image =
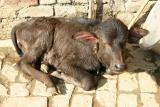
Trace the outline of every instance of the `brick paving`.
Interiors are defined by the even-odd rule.
[[[13,49],[8,47],[1,47],[0,50],[0,107],[160,107],[160,86],[157,84],[160,84],[160,70],[155,76],[153,71],[158,68],[160,64],[157,57],[153,62],[153,55],[149,52],[141,50],[130,45],[128,51],[129,55],[126,60],[128,64],[128,70],[123,73],[119,75],[112,76],[108,75],[104,75],[105,78],[99,81],[97,89],[92,91],[85,91],[78,87],[76,87],[71,84],[66,84],[66,89],[67,93],[63,95],[55,95],[54,89],[46,87],[44,84],[34,79],[33,79],[26,75],[23,75],[23,73],[14,69],[14,65],[19,59],[17,55]]]

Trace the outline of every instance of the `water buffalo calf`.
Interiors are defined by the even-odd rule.
[[[46,65],[50,65],[55,68],[55,71],[51,74],[56,77],[64,80],[77,86],[81,87],[85,90],[90,90],[95,88],[97,80],[95,76],[90,73],[90,71],[94,71],[99,70],[102,66],[110,68],[110,74],[117,74],[121,71],[125,69],[125,65],[123,55],[124,46],[127,40],[128,31],[127,26],[117,19],[112,18],[102,22],[93,21],[89,22],[85,19],[83,24],[82,21],[78,21],[65,19],[53,18],[47,18],[42,17],[38,18],[33,18],[30,20],[19,24],[15,26],[12,30],[11,35],[13,43],[18,53],[22,56],[20,60],[17,64],[17,68],[26,73],[30,75],[34,78],[44,83],[48,86],[55,86],[51,79],[48,73],[40,72],[40,67],[36,67],[43,61]],[[89,23],[85,24],[85,21]]]

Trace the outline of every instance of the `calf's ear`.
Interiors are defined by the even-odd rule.
[[[150,32],[148,30],[144,29],[139,26],[134,26],[129,30],[128,41],[130,43],[138,43],[140,39],[148,34]]]
[[[75,39],[83,43],[88,44],[92,44],[97,43],[97,39],[96,35],[90,32],[84,31],[83,31],[76,33],[73,37],[73,39]]]

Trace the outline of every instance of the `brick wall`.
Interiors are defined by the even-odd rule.
[[[10,38],[10,32],[12,27],[16,24],[26,20],[29,17],[39,17],[43,16],[47,17],[49,16],[62,17],[72,17],[76,16],[83,17],[87,17],[88,13],[88,0],[0,0],[0,39],[6,39]],[[114,2],[112,9],[117,18],[119,18],[127,24],[129,23],[134,16],[135,14],[142,4],[144,0],[113,0]],[[109,16],[111,0],[96,0],[99,7],[97,9],[97,16],[102,16],[103,21],[104,20],[108,18]],[[150,11],[151,6],[157,1],[152,0],[152,1],[149,2],[142,14],[143,15]]]

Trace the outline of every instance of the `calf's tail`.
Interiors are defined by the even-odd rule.
[[[24,54],[23,53],[21,49],[19,47],[17,41],[16,30],[17,32],[17,26],[16,26],[12,28],[11,33],[11,38],[14,46],[16,50],[16,51],[20,57]]]

